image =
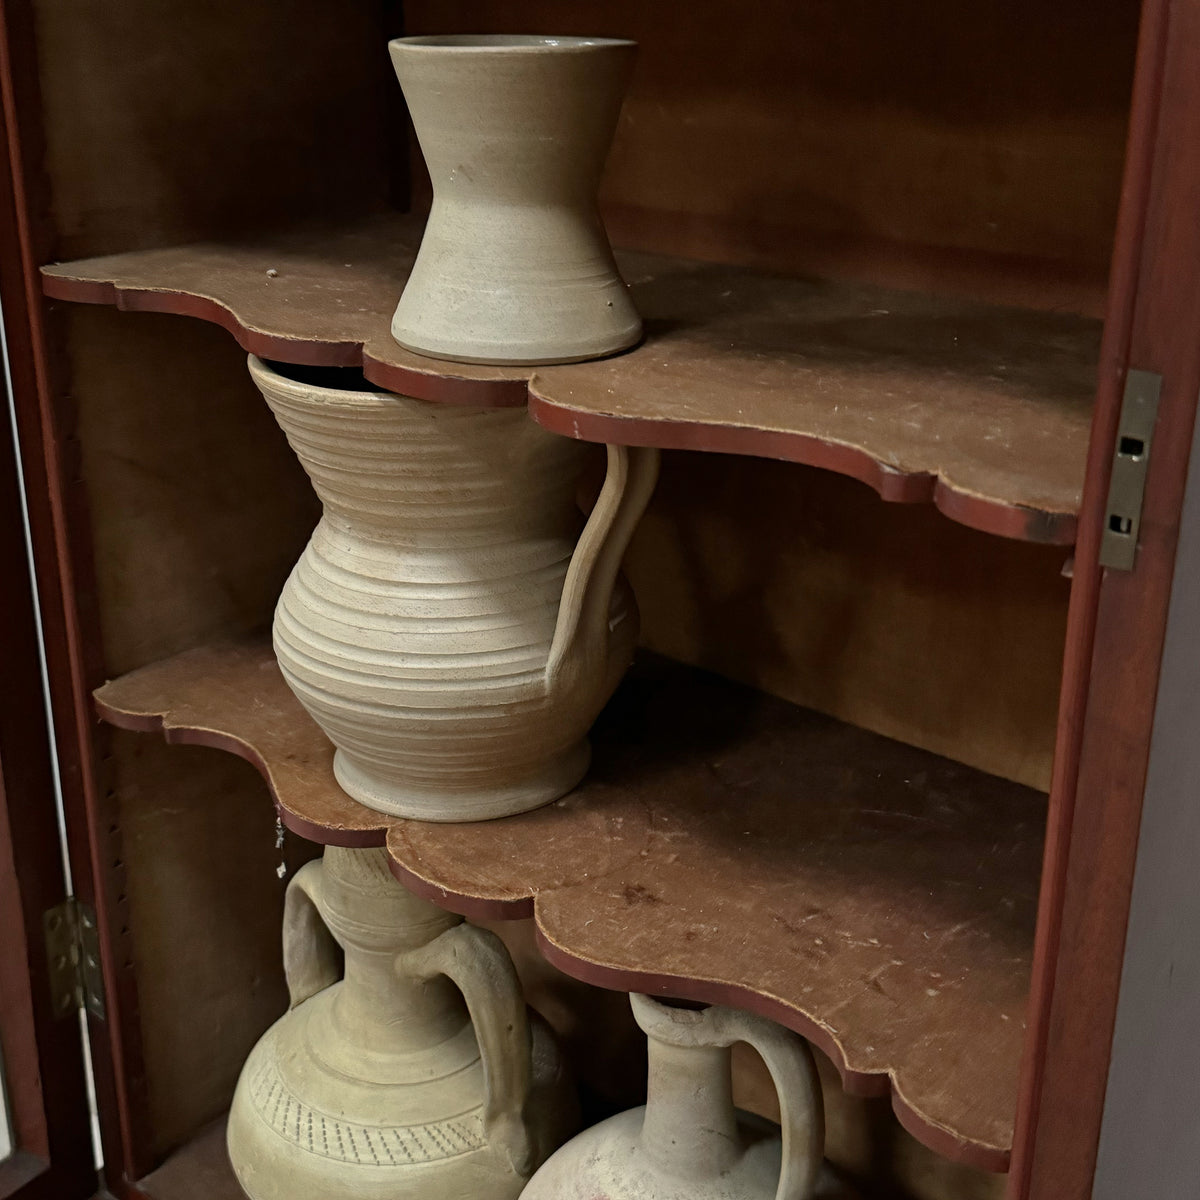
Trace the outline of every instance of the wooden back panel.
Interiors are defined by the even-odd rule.
[[[1120,182],[1139,6],[1135,0],[1107,4],[932,0],[890,6],[873,0],[756,0],[752,5],[713,0],[681,6],[624,0],[587,0],[567,6],[547,0],[408,0],[405,19],[411,33],[472,31],[609,34],[636,38],[642,49],[607,173],[603,200],[610,231],[620,244],[793,270],[844,273],[903,285],[953,287],[1032,304],[1099,310],[1108,266]]]
[[[37,40],[43,176],[29,181],[31,200],[50,233],[41,254],[67,258],[170,243],[370,210],[405,199],[404,115],[384,45],[399,26],[391,0],[347,6],[335,0],[164,5],[147,0],[118,5],[30,0],[18,18]],[[63,308],[52,324],[60,381],[59,436],[77,449],[90,511],[74,515],[76,613],[89,654],[90,683],[197,642],[266,625],[284,578],[312,526],[315,510],[308,485],[245,373],[244,357],[224,334],[189,323]],[[272,815],[254,775],[214,755],[190,755],[98,732],[96,789],[112,812],[99,899],[117,946],[123,1003],[110,1015],[125,1145],[108,1147],[111,1170],[137,1176],[226,1106],[245,1052],[283,1005],[278,919],[282,894]],[[39,119],[25,93],[24,125],[34,131]]]
[[[403,199],[404,152],[401,107],[384,44],[397,27],[386,0],[349,4],[328,0],[295,0],[283,6],[264,0],[205,0],[180,6],[140,0],[113,5],[101,0],[36,0],[35,9],[50,192],[58,236],[57,255],[65,259],[165,244],[365,210]]]
[[[954,524],[930,507],[887,504],[857,481],[792,464],[714,455],[666,454],[658,492],[634,540],[627,567],[642,611],[644,643],[661,653],[717,671],[809,707],[1043,790],[1049,785],[1069,583],[1062,575],[1069,551],[990,537]]]

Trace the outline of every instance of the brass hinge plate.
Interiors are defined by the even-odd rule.
[[[103,982],[99,952],[99,942],[95,909],[74,897],[70,897],[44,913],[43,921],[54,1015],[62,1017],[81,1008],[102,1021],[105,1017]]]
[[[1152,372],[1132,368],[1128,371],[1113,458],[1109,492],[1099,556],[1100,565],[1130,572],[1135,564],[1147,470],[1163,378]]]

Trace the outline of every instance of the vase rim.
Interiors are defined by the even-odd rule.
[[[636,42],[630,39],[604,37],[512,34],[447,34],[409,36],[393,39],[389,44],[389,48],[410,49],[421,51],[448,50],[479,53],[496,52],[507,54],[545,54],[569,52],[583,52],[636,46]]]

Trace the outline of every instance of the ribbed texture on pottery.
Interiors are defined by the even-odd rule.
[[[527,723],[546,707],[545,671],[565,579],[582,519],[574,499],[587,447],[543,432],[520,410],[455,409],[384,394],[323,391],[284,384],[263,391],[325,504],[325,514],[280,597],[274,624],[274,646],[286,680],[337,746],[372,774],[418,787],[484,788],[520,776],[577,743],[593,713],[575,728],[533,731]],[[631,614],[629,595],[620,588],[612,616],[615,622]]]
[[[327,518],[343,523],[358,537],[383,537],[391,546],[500,548],[504,543],[532,538],[573,538],[580,528],[574,493],[588,447],[544,432],[520,409],[491,410],[434,405],[391,394],[317,391],[305,397],[296,391],[267,388],[265,395],[324,505]]]

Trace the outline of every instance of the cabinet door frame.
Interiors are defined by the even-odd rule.
[[[16,454],[9,419],[8,386],[0,380],[0,603],[0,983],[0,1042],[14,1152],[0,1163],[0,1200],[87,1200],[97,1189],[81,1028],[76,1011],[54,1015],[43,915],[65,899],[67,891],[58,818],[52,742],[46,711],[40,644]]]
[[[1165,632],[1200,384],[1200,149],[1195,114],[1200,108],[1200,0],[1145,0],[1127,158],[1072,594],[1021,1097],[1008,1191],[1009,1200],[1086,1200],[1091,1196],[1106,1089]],[[1150,453],[1136,563],[1131,571],[1108,569],[1098,563],[1124,380],[1132,367],[1161,375],[1162,391]]]
[[[55,762],[74,894],[96,912],[107,1019],[86,1016],[95,1101],[103,1149],[105,1186],[114,1194],[126,1194],[128,1177],[138,1177],[136,1151],[146,1145],[137,1121],[143,1084],[137,1047],[127,1034],[137,1023],[136,992],[121,901],[121,864],[113,812],[98,782],[90,691],[99,670],[86,629],[92,628],[90,556],[78,532],[90,527],[83,501],[67,390],[56,377],[38,266],[53,259],[53,233],[43,165],[42,117],[33,0],[0,0],[0,294],[16,440],[13,445],[6,413],[0,437],[0,530],[6,541],[1,560],[15,581],[20,571],[29,625],[18,628],[15,615],[0,611],[0,652],[27,653],[42,638],[36,678],[5,687],[24,706],[18,717],[42,720],[48,788],[53,788]],[[36,803],[10,794],[14,851],[20,870],[27,944],[42,945],[41,912],[64,897],[61,846],[53,791],[38,787]],[[58,1149],[67,1155],[61,1169],[90,1173],[89,1197],[97,1190],[81,1041],[76,1020],[65,1020],[50,1031],[74,1046],[74,1057],[49,1061],[43,1082],[48,1112],[59,1089],[84,1101],[51,1116],[51,1132],[63,1121],[65,1142],[52,1145],[51,1167],[58,1171]],[[21,1200],[75,1200],[65,1186],[51,1182],[19,1195]],[[4,764],[5,776],[25,762],[35,735],[25,744],[18,738]],[[35,966],[30,992],[36,1004],[49,997]],[[17,491],[17,458],[24,478],[24,505]],[[43,697],[43,663],[49,694],[49,719]],[[36,834],[37,850],[18,840]],[[33,548],[30,573],[26,533]]]

